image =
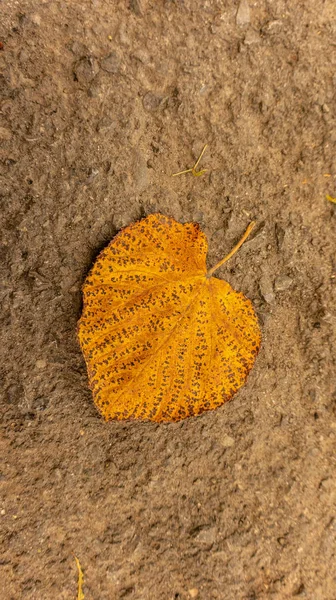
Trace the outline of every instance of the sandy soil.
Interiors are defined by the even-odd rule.
[[[73,554],[78,556],[85,574],[85,600],[253,600],[299,598],[330,600],[336,599],[335,439],[336,435],[335,327],[335,207],[325,196],[336,196],[335,131],[336,8],[333,0],[239,2],[231,0],[144,0],[114,1],[4,0],[1,4],[0,49],[1,227],[2,430],[1,443],[1,583],[3,600],[75,599],[77,574]],[[156,210],[183,222],[197,220],[210,239],[209,265],[213,265],[234,245],[251,219],[258,220],[257,232],[219,274],[252,300],[262,323],[263,346],[247,383],[234,400],[215,411],[177,424],[103,423],[93,404],[75,327],[81,311],[81,285],[97,253],[120,228]],[[170,177],[173,172],[192,165],[205,142],[210,145],[201,164],[209,170],[203,177]]]

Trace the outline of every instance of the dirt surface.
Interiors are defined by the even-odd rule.
[[[5,0],[1,4],[1,190],[2,406],[1,597],[5,600],[43,600],[76,598],[76,554],[85,573],[85,600],[213,600],[305,599],[336,600],[335,442],[336,438],[335,323],[335,205],[325,199],[336,195],[335,132],[335,61],[336,10],[334,0],[238,2],[232,0],[90,1]],[[81,308],[81,285],[97,253],[120,228],[156,210],[183,222],[197,220],[210,239],[209,266],[218,261],[239,238],[252,218],[258,221],[256,233],[219,274],[252,300],[261,321],[263,336],[262,350],[244,388],[229,403],[215,411],[177,424],[104,423],[94,407],[75,331]],[[172,173],[192,165],[206,142],[209,146],[201,163],[209,171],[198,179],[189,174],[172,179]]]

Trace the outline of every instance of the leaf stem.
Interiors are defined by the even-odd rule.
[[[207,272],[206,277],[209,278],[213,275],[213,273],[233,256],[242,245],[250,234],[255,225],[255,221],[252,221],[247,228],[244,234],[240,240],[234,247],[226,256]]]

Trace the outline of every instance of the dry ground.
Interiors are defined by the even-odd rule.
[[[298,598],[336,600],[336,522],[335,447],[336,438],[335,323],[335,205],[325,199],[327,193],[335,197],[335,69],[336,9],[334,0],[250,0],[250,8],[236,0],[68,0],[2,0],[0,10],[1,175],[2,425],[1,584],[3,600],[68,600],[76,597],[75,552],[85,572],[85,600],[253,600]],[[81,309],[81,284],[97,253],[120,228],[156,210],[182,221],[197,220],[210,239],[209,265],[216,263],[231,247],[253,217],[258,221],[257,233],[219,274],[252,299],[263,329],[263,347],[245,388],[229,403],[214,412],[177,424],[103,423],[93,405],[75,328]],[[170,178],[172,173],[192,164],[205,142],[210,144],[202,164],[209,169],[203,177]]]

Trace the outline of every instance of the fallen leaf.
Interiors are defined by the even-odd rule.
[[[90,384],[96,405],[106,420],[140,419],[159,422],[180,420],[217,407],[231,398],[244,383],[253,364],[260,345],[260,330],[251,302],[241,293],[234,291],[228,283],[212,276],[215,270],[231,257],[247,236],[252,227],[250,226],[240,242],[221,262],[207,272],[206,265],[207,243],[206,237],[195,223],[180,224],[173,219],[156,213],[122,230],[101,253],[94,264],[83,286],[84,309],[78,325],[79,341],[86,361]]]
[[[76,564],[78,571],[78,589],[77,600],[84,600],[84,594],[82,590],[82,587],[84,583],[84,578],[80,563],[77,557],[75,556],[74,556],[76,563]]]

